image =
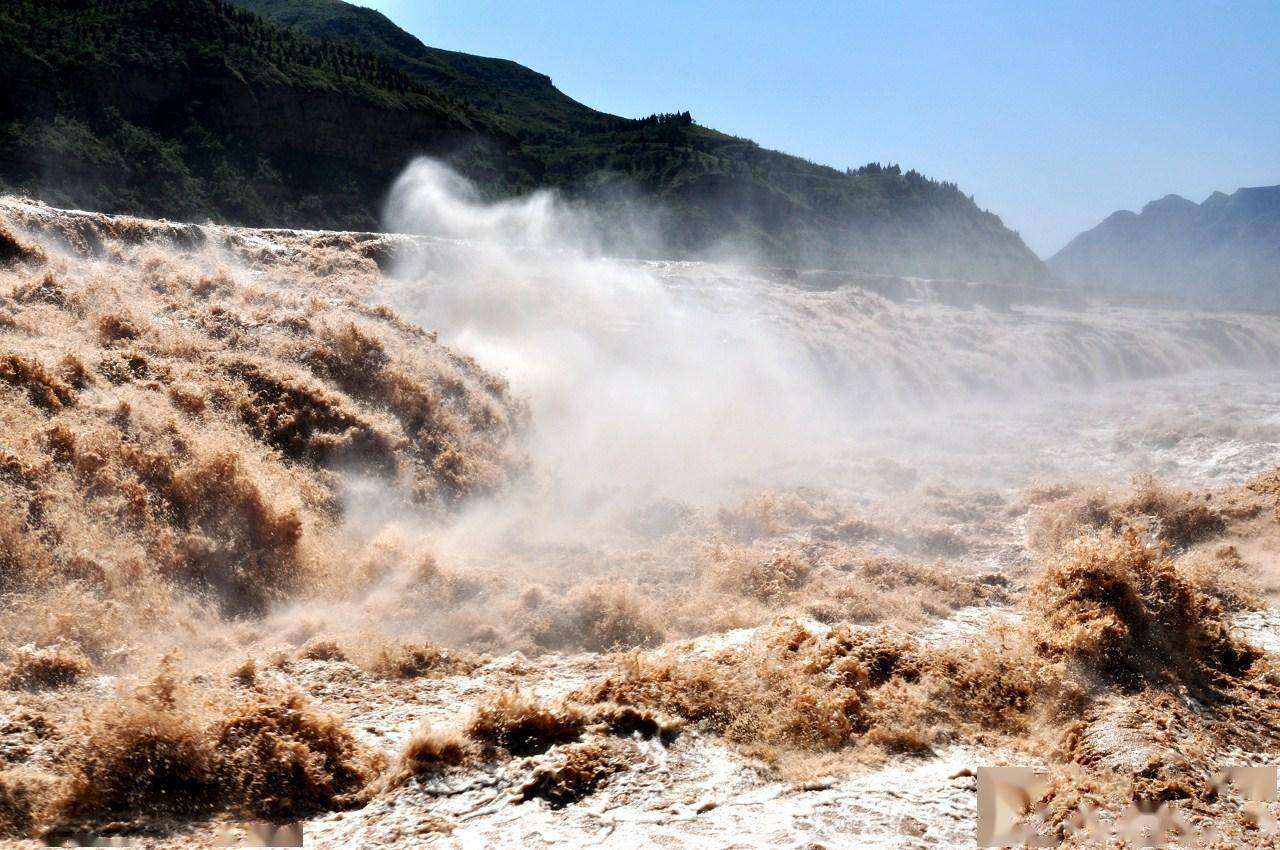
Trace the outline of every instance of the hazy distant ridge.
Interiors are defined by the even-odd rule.
[[[1200,204],[1172,194],[1146,205],[1140,213],[1119,210],[1094,228],[1078,236],[1047,262],[1054,274],[1076,285],[1114,292],[1169,295],[1196,305],[1280,309],[1280,186],[1239,189],[1230,195],[1218,191]]]

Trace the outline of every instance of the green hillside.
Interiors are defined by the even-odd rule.
[[[377,225],[377,202],[394,174],[414,152],[451,155],[470,167],[471,176],[495,186],[532,185],[534,178],[515,141],[472,105],[400,72],[370,53],[314,39],[217,0],[6,0],[0,7],[0,70],[19,95],[0,102],[0,178],[10,190],[26,190],[51,203],[172,218],[211,218],[237,223],[371,228]],[[378,126],[372,137],[360,128]]]
[[[316,37],[366,49],[408,74],[485,108],[545,170],[541,182],[599,207],[632,203],[637,197],[651,201],[665,223],[662,235],[667,246],[690,255],[722,243],[753,248],[774,263],[820,265],[942,277],[971,277],[1038,282],[1048,278],[1042,263],[996,216],[982,211],[953,184],[929,180],[913,171],[874,165],[847,171],[817,165],[695,124],[686,113],[629,120],[592,110],[558,91],[548,77],[512,62],[428,47],[378,12],[337,0],[232,0],[238,4]]]
[[[582,129],[607,116],[571,99],[554,87],[549,77],[509,60],[483,57],[429,47],[377,11],[337,0],[230,0],[235,4],[319,39],[360,46],[401,71],[485,109],[515,133],[554,132],[572,127]]]
[[[64,0],[5,0],[0,5],[0,66],[16,95],[0,104],[0,189],[32,193],[52,203],[147,215],[262,225],[375,228],[384,194],[407,161],[422,153],[443,157],[494,198],[549,186],[612,222],[630,221],[636,208],[657,224],[657,240],[638,247],[621,226],[612,234],[614,251],[699,256],[726,246],[775,264],[840,267],[926,276],[1043,282],[1048,271],[1015,234],[956,187],[891,165],[839,171],[699,126],[686,111],[629,119],[594,111],[558,91],[547,77],[513,62],[429,48],[378,13],[332,0]]]

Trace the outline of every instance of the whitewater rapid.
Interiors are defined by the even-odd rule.
[[[578,259],[563,269],[563,255],[523,256],[520,263],[478,269],[475,258],[414,265],[382,293],[396,309],[441,329],[442,340],[511,378],[513,389],[532,403],[534,457],[564,476],[586,501],[631,487],[646,498],[719,499],[739,488],[804,486],[877,488],[894,465],[946,480],[1016,489],[1040,479],[1123,482],[1136,473],[1154,473],[1182,486],[1217,486],[1274,467],[1280,443],[1277,367],[1280,363],[1280,316],[1125,307],[1096,301],[1074,309],[1014,303],[997,308],[949,303],[947,286],[920,287],[920,297],[891,298],[854,280],[817,290],[764,271],[691,263],[631,263]],[[621,279],[629,296],[601,293]]]
[[[1088,300],[1072,291],[836,272],[774,269],[701,262],[640,262],[601,258],[593,224],[548,193],[493,203],[441,163],[420,159],[408,168],[390,192],[384,221],[389,232],[433,234],[399,253],[376,297],[506,379],[531,408],[528,446],[536,466],[552,475],[567,510],[591,512],[606,503],[663,498],[714,503],[744,487],[827,485],[850,480],[850,460],[951,464],[971,457],[992,480],[1003,468],[1032,469],[1087,473],[1115,452],[1096,443],[1107,429],[1142,427],[1143,416],[1167,414],[1171,396],[1197,408],[1201,420],[1232,403],[1222,385],[1265,386],[1280,363],[1280,317],[1138,308]],[[1113,438],[1143,446],[1141,433]],[[1221,434],[1230,421],[1204,424]],[[1235,456],[1233,472],[1251,464]]]

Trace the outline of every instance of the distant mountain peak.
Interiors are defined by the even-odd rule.
[[[1280,185],[1268,186],[1242,188],[1237,191],[1231,200],[1236,203],[1252,208],[1257,214],[1266,215],[1280,215]]]
[[[1138,219],[1139,214],[1131,210],[1117,210],[1109,215],[1104,221],[1104,224],[1108,222],[1118,222]]]
[[[1108,216],[1100,225],[1080,234],[1047,262],[1051,270],[1068,283],[1103,291],[1160,296],[1204,306],[1280,310],[1280,186],[1241,188],[1229,195],[1216,190],[1200,205],[1173,193],[1144,206],[1140,215],[1125,210]]]
[[[1193,213],[1199,208],[1196,203],[1176,194],[1171,193],[1160,199],[1150,202],[1143,207],[1142,215],[1154,215],[1187,214]]]

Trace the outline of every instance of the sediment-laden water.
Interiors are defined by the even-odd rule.
[[[10,198],[0,206],[0,679],[0,832],[16,841],[59,831],[121,832],[160,846],[217,841],[219,829],[250,819],[303,820],[309,846],[538,846],[933,846],[973,842],[973,767],[1000,762],[1048,770],[1047,830],[1085,801],[1117,814],[1134,795],[1158,797],[1231,836],[1247,833],[1238,805],[1205,790],[1219,765],[1266,762],[1276,751],[1276,624],[1280,318],[1119,307],[1048,291],[715,265],[599,260],[548,203],[489,206],[439,187],[428,171],[393,192],[388,226],[411,231],[415,215],[461,223],[448,239],[198,227],[65,212]]]

